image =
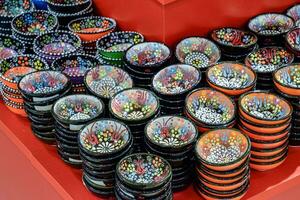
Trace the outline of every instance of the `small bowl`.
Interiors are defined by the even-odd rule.
[[[152,117],[159,111],[159,103],[158,99],[154,93],[148,90],[140,88],[134,88],[128,89],[122,91],[118,93],[110,100],[109,107],[110,113],[115,117],[123,121],[130,123],[136,124],[136,122],[148,121]]]
[[[24,109],[24,106],[20,103],[16,103],[8,99],[4,96],[2,96],[2,98],[6,107],[12,112],[21,116],[26,117],[27,115]]]
[[[49,10],[56,12],[63,13],[74,13],[79,12],[85,9],[90,5],[91,1],[92,0],[46,0]]]
[[[196,156],[199,161],[206,167],[213,170],[220,171],[228,171],[236,168],[243,164],[248,157],[250,152],[251,143],[249,137],[245,134],[236,129],[215,129],[217,130],[212,130],[205,133],[200,136],[195,147]],[[220,155],[215,155],[220,151],[216,150],[225,151],[229,152],[230,148],[232,151],[230,156]]]
[[[286,135],[279,139],[274,140],[266,141],[251,139],[251,145],[253,148],[260,149],[273,149],[279,147],[284,144],[285,144],[287,140],[288,141],[289,134]]]
[[[251,168],[256,170],[259,171],[264,171],[271,170],[279,166],[284,162],[287,157],[288,154],[286,153],[287,154],[281,157],[277,160],[270,162],[263,162],[265,163],[259,162],[250,162],[250,166]]]
[[[256,83],[256,73],[250,68],[242,64],[233,62],[222,62],[212,66],[207,69],[206,74],[206,78],[208,83],[211,87],[224,93],[231,96],[238,96],[254,88]]]
[[[299,25],[300,15],[300,5],[298,4],[296,5],[294,5],[288,9],[287,8],[286,15],[288,16],[292,18],[293,18],[294,21],[296,26]]]
[[[128,73],[123,70],[119,68],[107,65],[99,65],[101,66],[94,67],[88,71],[85,75],[84,80],[85,85],[88,91],[92,93],[92,94],[101,98],[107,100],[111,98],[117,93],[125,89],[128,89],[133,87],[133,82],[131,78]]]
[[[216,45],[211,41],[205,38],[197,37],[189,37],[191,38],[186,38],[179,42],[176,47],[176,51],[175,55],[178,60],[182,63],[188,64],[193,66],[202,70],[204,70],[209,66],[218,62],[221,56],[221,53],[217,45]]]
[[[15,1],[11,0],[3,0],[1,3],[0,16],[0,20],[3,24],[3,22],[7,23],[6,22],[10,23],[11,20],[16,16],[24,12],[28,11],[32,11],[34,8],[34,7],[33,3],[29,0],[19,0]]]
[[[238,102],[240,114],[242,116],[246,119],[252,122],[257,124],[272,125],[280,124],[284,123],[289,120],[292,114],[293,109],[290,103],[284,99],[274,94],[264,91],[251,91],[244,94],[240,97]]]
[[[116,22],[114,19],[105,17],[93,16],[88,16],[90,17],[85,17],[73,20],[68,25],[68,29],[73,32],[77,34],[78,34],[82,41],[86,42],[90,42],[95,41],[104,36],[112,32],[116,27]]]
[[[166,184],[171,181],[172,176],[172,172],[170,164],[164,159],[158,156],[150,154],[143,153],[139,154],[134,154],[127,156],[120,161],[117,165],[116,170],[116,175],[119,179],[123,185],[136,189],[146,190],[158,188]]]
[[[259,156],[251,155],[250,162],[271,162],[275,161],[279,159],[283,156],[285,156],[288,151],[288,147],[287,147],[280,152],[275,155],[271,156]]]
[[[288,147],[289,141],[286,141],[285,143],[278,147],[270,149],[266,149],[254,148],[252,146],[251,151],[251,155],[258,156],[273,156],[283,151]]]
[[[19,40],[12,37],[8,35],[0,34],[0,60],[10,58],[24,53],[25,51],[25,45]]]
[[[300,27],[290,30],[286,35],[285,38],[285,44],[287,48],[288,49],[297,56],[298,59],[300,56],[300,45],[299,41],[300,37]]]

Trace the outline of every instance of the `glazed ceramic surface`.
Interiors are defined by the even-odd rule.
[[[276,71],[275,75],[274,73],[274,78],[281,84],[288,87],[296,88],[300,89],[300,66],[299,64],[295,64],[293,65],[287,66]]]
[[[18,15],[24,12],[28,11],[33,10],[33,5],[30,0],[2,0],[0,3],[0,16],[9,17],[13,17]]]
[[[25,51],[25,47],[23,43],[22,45],[22,42],[16,39],[11,37],[11,36],[0,34],[0,60],[8,58],[15,56],[19,54],[23,54]]]
[[[300,51],[300,28],[296,28],[287,33],[286,38],[287,44],[290,45],[288,46],[294,50],[299,51]]]
[[[296,23],[299,19],[300,21],[300,5],[298,5],[300,4],[296,5],[287,10],[287,13],[286,14],[294,19],[294,20]]]

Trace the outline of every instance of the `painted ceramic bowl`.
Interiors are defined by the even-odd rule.
[[[287,33],[285,38],[285,42],[288,49],[292,52],[298,57],[300,56],[300,28],[296,28],[292,30]]]
[[[0,9],[0,21],[5,22],[10,22],[13,18],[14,17],[24,12],[33,10],[35,8],[30,0],[2,0],[0,4],[1,4]]]
[[[251,168],[256,170],[259,171],[264,171],[271,170],[279,166],[284,162],[287,157],[288,153],[285,154],[285,155],[274,161],[270,162],[256,162],[254,161],[250,162],[250,166]]]
[[[287,142],[285,141],[288,141],[289,134],[287,135],[286,135],[281,138],[274,140],[267,141],[257,140],[251,138],[251,145],[253,148],[262,149],[273,149],[281,146]]]
[[[238,102],[240,115],[246,119],[256,124],[271,125],[281,124],[287,122],[290,118],[292,114],[293,109],[289,102],[282,98],[274,94],[263,91],[252,91],[244,94],[240,97]]]
[[[250,68],[242,64],[233,62],[223,62],[212,66],[207,69],[206,74],[206,78],[208,83],[211,87],[223,92],[228,95],[233,96],[238,96],[254,88],[256,81],[256,73]]]
[[[12,112],[16,114],[21,116],[26,117],[27,115],[24,109],[24,106],[20,103],[15,103],[12,101],[3,96],[2,97],[2,98],[6,107]]]
[[[132,46],[139,43],[144,42],[144,36],[141,34],[137,32],[129,31],[121,31],[117,32],[113,32],[103,37],[97,41],[97,46],[98,54],[100,54],[106,57],[121,60],[123,60],[126,51]]]
[[[6,35],[0,34],[0,62],[2,59],[6,59],[15,56],[19,54],[23,54],[25,51],[25,47],[23,43],[19,40],[12,37],[8,35]]]
[[[243,133],[236,129],[218,129],[216,130],[212,130],[205,133],[200,136],[195,147],[196,155],[197,158],[204,166],[213,170],[222,171],[226,171],[231,170],[239,166],[248,158],[250,151],[251,144],[250,140],[247,135],[243,134]]]
[[[100,65],[89,70],[86,74],[84,78],[84,82],[86,87],[88,91],[97,96],[104,99],[108,99],[112,98],[115,94],[125,89],[128,89],[133,87],[133,82],[131,78],[128,73],[123,70],[119,68],[107,65]]]
[[[300,22],[299,19],[300,21],[300,5],[298,4],[296,5],[295,5],[291,7],[287,10],[286,15],[291,17],[291,19],[292,17],[294,21],[296,26],[298,26]]]
[[[191,37],[183,40],[177,44],[176,49],[175,55],[178,60],[182,63],[188,64],[201,69],[205,69],[209,66],[213,64],[217,63],[221,56],[221,53],[218,47],[211,41],[205,38],[197,37]]]
[[[110,100],[109,107],[110,113],[115,117],[123,121],[131,122],[144,121],[154,116],[159,110],[159,102],[155,94],[148,90],[140,88],[133,88],[131,89],[127,89],[122,91],[118,93]]]
[[[117,176],[122,183],[122,184],[127,186],[131,188],[147,190],[157,188],[166,184],[171,181],[172,176],[172,172],[170,164],[164,159],[158,156],[150,154],[143,153],[139,154],[133,154],[125,157],[117,164],[116,171]]]
[[[186,99],[185,107],[186,111],[193,119],[199,123],[206,125],[214,125],[216,126],[231,123],[235,117],[236,110],[234,102],[228,97],[222,93],[210,88],[201,88],[190,92]]]
[[[47,0],[48,8],[52,11],[60,13],[74,13],[79,12],[85,9],[90,5],[91,1],[89,0]]]
[[[300,65],[298,64],[294,64],[279,69],[274,72],[273,77],[273,81],[277,89],[282,92],[289,95],[294,96],[300,96]]]
[[[112,32],[116,27],[116,21],[113,19],[105,17],[93,16],[88,16],[90,17],[85,17],[73,20],[68,25],[69,30],[77,34],[78,34],[82,41],[87,42],[95,41],[104,36]]]
[[[77,95],[70,95],[62,98],[55,102],[53,106],[52,111],[53,116],[56,120],[65,124],[73,125],[84,124],[97,118],[102,114],[104,110],[104,106],[101,100],[93,96],[80,94],[75,94]]]
[[[256,72],[260,74],[269,73],[271,73],[277,69],[284,66],[288,65],[292,63],[294,59],[294,55],[285,49],[281,47],[264,47],[266,48],[261,48],[255,51],[250,53],[246,58],[245,60],[245,64],[249,67],[250,67]]]
[[[278,147],[269,149],[254,148],[253,146],[251,149],[251,155],[258,156],[273,156],[278,154],[283,151],[288,147],[289,143],[289,141],[286,141],[285,143]]]

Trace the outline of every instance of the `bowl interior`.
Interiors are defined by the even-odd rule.
[[[116,94],[117,93],[125,89],[132,88],[133,84],[133,82],[131,78],[128,73],[123,70],[119,68],[107,65],[100,65],[102,66],[95,67],[88,71],[86,75],[85,76],[85,83],[89,90],[103,98],[110,98]]]
[[[134,88],[132,89],[128,89],[121,92],[115,95],[112,99],[110,103],[110,108],[113,114],[119,118],[121,119],[128,120],[142,120],[150,117],[154,115],[158,109],[159,105],[158,99],[156,97],[153,93],[148,90],[142,89]]]
[[[220,92],[207,88],[202,88],[193,92],[187,97],[186,104],[186,108],[189,113],[197,120],[204,123],[211,125],[217,125],[229,123],[234,118],[236,109],[234,104],[232,100],[227,96]]]
[[[237,63],[225,62],[224,63],[220,63],[215,65],[211,67],[207,70],[207,77],[209,81],[216,85],[224,88],[233,89],[239,89],[246,88],[250,86],[254,83],[256,76],[254,71],[242,64]]]
[[[248,152],[249,154],[250,147],[250,143],[249,139],[243,134],[239,131],[235,129],[219,129],[204,133],[199,139],[196,145],[196,155],[202,160],[207,163],[215,165],[225,165],[230,163],[234,163],[240,160]]]
[[[149,140],[154,143],[161,146],[173,147],[174,148],[184,146],[190,144],[197,139],[197,131],[194,125],[188,120],[184,118],[175,116],[164,116],[155,119],[148,124],[146,128],[146,135]]]
[[[212,35],[213,40],[225,46],[238,47],[247,47],[256,44],[257,40],[257,38],[253,33],[244,31],[243,30],[232,28],[227,27],[219,29],[213,31],[211,37]]]
[[[287,11],[287,15],[293,18],[295,22],[299,20],[300,18],[300,5],[296,5],[294,6]]]
[[[15,56],[19,54],[23,54],[25,51],[25,47],[22,43],[22,42],[18,40],[11,37],[12,36],[1,35],[0,33],[0,60]]]
[[[126,59],[131,65],[138,66],[149,66],[158,65],[164,62],[170,57],[171,53],[169,48],[165,45],[161,43],[153,42],[143,42],[145,43],[140,43],[133,46],[126,52]]]
[[[300,66],[299,64],[295,64],[293,65],[287,66],[280,69],[275,72],[274,76],[275,80],[276,80],[283,85],[289,87],[296,88],[300,89]]]
[[[266,48],[261,48],[251,53],[247,56],[245,60],[245,64],[250,67],[255,71],[259,73],[270,73],[281,67],[289,64],[293,62],[294,56],[293,54],[289,52],[285,49],[280,47],[264,47]]]
[[[125,147],[129,143],[130,139],[130,134],[128,129],[125,125],[114,120],[107,119],[103,119],[92,123],[84,127],[82,131],[79,134],[79,141],[82,146],[87,150],[94,153],[105,154],[113,153],[118,151]]]
[[[296,28],[287,33],[286,38],[286,40],[288,44],[291,48],[296,50],[299,51],[300,51],[300,28]]]
[[[152,82],[154,89],[158,92],[162,94],[170,95],[179,94],[187,91],[193,88],[199,83],[201,79],[201,75],[199,71],[194,67],[189,65],[179,64],[175,65],[172,65],[163,69],[157,73],[154,77]]]
[[[269,93],[265,92],[249,92],[240,98],[239,103],[239,107],[247,114],[258,119],[267,120],[278,120],[283,119],[290,115],[292,111],[292,110],[291,106],[287,103],[287,101],[274,94]]]
[[[24,12],[29,11],[33,9],[33,5],[30,0],[2,0],[0,3],[0,15],[3,16],[7,16],[11,17],[16,16]]]
[[[195,67],[200,68],[205,68],[212,64],[216,63],[220,58],[221,54],[221,53],[218,47],[214,43],[207,39],[198,37],[190,37],[192,38],[187,38],[181,41],[176,47],[176,56],[178,60],[182,63],[189,64]]]
[[[112,29],[116,27],[116,23],[113,19],[102,17],[83,17],[85,18],[80,18],[71,22],[70,21],[69,27],[73,32],[80,33],[95,33],[104,32]]]
[[[250,30],[258,34],[263,35],[276,35],[288,32],[292,27],[293,29],[294,24],[293,20],[289,17],[282,14],[270,13],[266,14],[260,15],[250,20],[250,21],[248,25]]]

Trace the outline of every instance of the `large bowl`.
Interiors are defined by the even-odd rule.
[[[287,10],[286,15],[291,17],[291,19],[292,17],[294,21],[296,26],[299,26],[300,24],[300,5],[298,4],[296,5],[295,5],[291,7]]]
[[[48,5],[48,9],[55,12],[62,13],[76,13],[81,11],[90,6],[91,0],[46,0]]]
[[[24,53],[25,51],[25,45],[19,40],[12,37],[8,35],[0,34],[0,61],[3,59],[11,58],[11,57],[19,55]]]
[[[34,6],[31,0],[2,0],[0,4],[0,21],[8,23],[10,26],[10,22],[13,18],[14,17],[24,12],[33,10],[34,8]],[[6,27],[9,28],[11,27]]]
[[[292,52],[298,57],[300,56],[300,28],[297,28],[293,29],[286,34],[285,38],[285,42],[288,49]]]

